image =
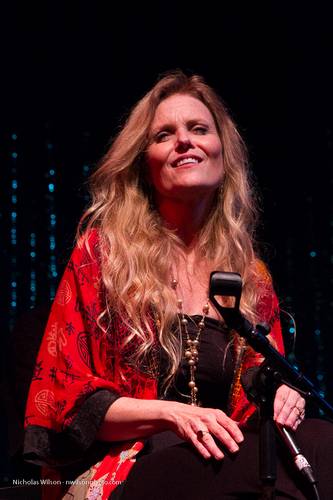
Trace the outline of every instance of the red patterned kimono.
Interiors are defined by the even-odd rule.
[[[105,306],[105,297],[100,278],[98,235],[94,229],[89,238],[90,253],[85,246],[75,248],[65,271],[55,298],[37,359],[26,408],[26,421],[25,458],[46,467],[44,477],[52,478],[47,498],[61,498],[70,485],[64,481],[60,484],[61,466],[73,464],[91,451],[96,441],[95,436],[109,406],[119,395],[145,399],[156,399],[158,379],[158,346],[152,350],[151,359],[143,369],[133,366],[123,350],[121,357],[119,346],[126,333],[126,326],[116,318],[105,329],[100,326],[99,317]],[[135,456],[144,447],[144,442],[140,440],[107,445],[109,450],[90,469],[87,482],[86,498],[107,499],[112,491],[124,480],[135,461]],[[261,363],[262,359],[246,346],[240,339],[235,345],[237,361],[230,405],[232,418],[244,424],[255,409],[247,400],[239,382],[241,373],[249,367]],[[263,320],[271,324],[271,339],[279,351],[283,353],[283,346],[278,311],[277,300],[273,291],[266,295],[260,306],[260,313]],[[85,412],[96,415],[96,424],[86,423]],[[263,282],[268,282],[267,274],[262,266]],[[82,427],[88,426],[82,437]]]

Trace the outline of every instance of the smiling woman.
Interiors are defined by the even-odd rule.
[[[151,139],[147,148],[145,157],[148,171],[148,178],[151,183],[157,208],[170,228],[175,228],[179,232],[183,226],[189,229],[187,222],[189,214],[193,222],[191,229],[192,235],[183,233],[182,237],[186,239],[188,245],[202,225],[202,218],[208,216],[218,189],[222,186],[223,176],[223,168],[222,145],[212,114],[206,106],[198,99],[186,94],[175,94],[162,101],[157,107],[151,127]]]
[[[253,323],[263,322],[271,324],[270,341],[283,354],[278,303],[268,271],[254,250],[253,239],[256,212],[249,182],[246,150],[234,124],[216,93],[199,77],[176,72],[166,75],[139,101],[91,179],[92,203],[80,221],[77,241],[54,302],[39,354],[30,390],[26,414],[25,459],[44,466],[44,476],[52,478],[46,498],[154,499],[191,500],[223,498],[256,498],[260,493],[257,450],[258,434],[255,424],[255,408],[247,399],[240,384],[240,377],[245,370],[262,362],[262,358],[246,345],[235,331],[230,331],[219,313],[209,301],[209,275],[215,269],[237,272],[242,275],[244,285],[240,307],[244,315]],[[282,384],[274,393],[274,420],[294,430],[319,479],[321,498],[333,498],[333,478],[328,469],[333,460],[333,427],[325,422],[304,421],[305,400],[295,391]],[[279,450],[277,491],[285,498],[304,499],[307,493],[302,478],[288,468]]]
[[[146,160],[150,178],[155,189],[157,203],[163,203],[163,198],[197,199],[199,195],[206,198],[207,208],[211,205],[213,197],[217,189],[222,184],[223,171],[222,144],[212,115],[207,107],[200,101],[192,96],[181,94],[176,94],[162,101],[157,108],[151,127],[151,140],[146,152]]]

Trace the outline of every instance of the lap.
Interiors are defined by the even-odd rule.
[[[111,497],[123,500],[135,499],[182,500],[190,499],[195,500],[222,498],[227,499],[246,499],[257,498],[261,491],[259,471],[258,432],[245,432],[245,439],[236,455],[227,454],[222,461],[208,460],[203,459],[189,443],[182,443],[159,450],[138,459],[121,489]],[[296,434],[296,439],[303,453],[309,461],[313,468],[321,489],[321,500],[333,499],[333,475],[330,470],[333,462],[333,425],[325,421],[308,419],[302,423]],[[276,498],[287,498],[300,500],[308,497],[301,478],[281,446],[278,446],[276,493]]]

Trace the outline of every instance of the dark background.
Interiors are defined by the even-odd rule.
[[[296,361],[327,399],[333,401],[333,372],[331,358],[333,319],[333,203],[332,199],[333,177],[332,18],[329,3],[277,2],[215,2],[144,2],[115,4],[108,2],[13,2],[1,5],[1,175],[0,193],[1,267],[1,307],[4,371],[13,378],[16,365],[22,363],[21,338],[30,339],[22,358],[33,358],[37,335],[26,325],[33,325],[33,314],[38,314],[38,325],[53,295],[73,244],[76,226],[88,198],[86,180],[132,105],[152,86],[161,73],[176,68],[203,75],[222,97],[230,110],[247,144],[260,198],[261,222],[258,233],[263,255],[272,272],[282,309],[294,315],[297,326]],[[283,315],[284,335],[289,346],[293,324]],[[24,401],[24,380],[14,391],[16,401]],[[50,250],[50,236],[55,242]]]

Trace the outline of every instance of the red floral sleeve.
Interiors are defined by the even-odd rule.
[[[26,459],[38,463],[58,464],[75,459],[82,449],[86,449],[94,442],[96,433],[108,408],[121,394],[126,395],[132,389],[129,380],[126,385],[120,383],[116,367],[117,357],[111,348],[110,331],[106,332],[98,325],[98,319],[104,307],[104,295],[101,290],[97,231],[93,231],[89,236],[90,253],[85,246],[75,248],[62,278],[54,301],[36,362],[31,384],[26,408],[25,425],[25,440],[24,455]],[[117,332],[113,330],[112,335],[116,336]]]
[[[99,389],[109,389],[116,392],[120,390],[113,380],[111,363],[107,359],[107,350],[105,334],[97,322],[103,306],[99,280],[99,270],[96,233],[93,232],[89,240],[91,256],[85,248],[75,247],[62,279],[55,298],[37,359],[30,389],[26,411],[26,426],[37,425],[60,431],[72,420],[81,402],[90,394]]]
[[[107,498],[117,482],[113,482],[115,473],[121,482],[133,464],[135,455],[143,446],[143,442],[103,443],[96,440],[96,434],[108,408],[119,396],[130,396],[140,398],[153,399],[157,397],[157,383],[156,374],[132,365],[120,351],[121,340],[127,334],[126,325],[117,317],[104,328],[99,327],[100,316],[105,306],[105,295],[101,283],[98,233],[94,229],[88,237],[90,252],[83,246],[76,246],[62,278],[52,308],[36,362],[26,409],[25,426],[24,459],[43,466],[44,477],[61,479],[65,470],[70,474],[72,463],[76,468],[82,461],[86,468],[91,465],[97,478],[101,470],[109,477],[101,487],[104,491],[103,498]],[[51,487],[53,494],[58,494],[58,489]],[[51,498],[48,491],[45,497]]]

